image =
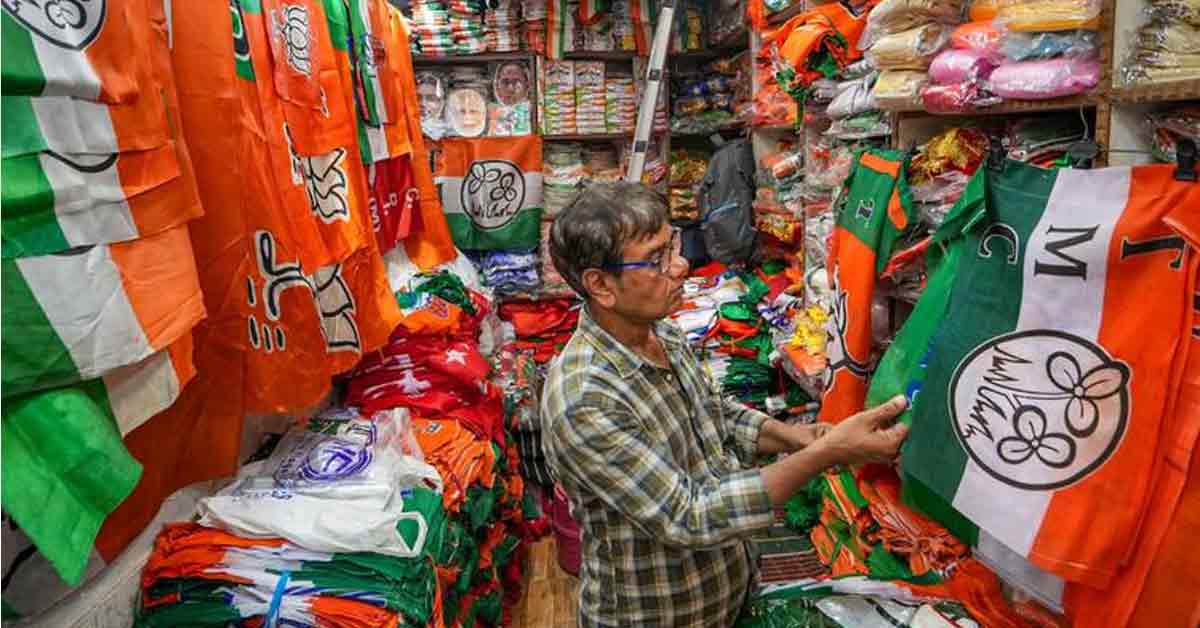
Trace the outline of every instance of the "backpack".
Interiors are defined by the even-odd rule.
[[[708,256],[725,264],[743,263],[749,261],[758,248],[758,235],[753,223],[753,203],[755,196],[755,165],[752,146],[749,140],[743,138],[730,141],[719,148],[711,159],[704,179],[701,183],[698,198],[701,217],[701,230]]]

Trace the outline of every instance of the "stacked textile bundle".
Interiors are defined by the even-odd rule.
[[[538,54],[545,54],[546,50],[547,15],[547,0],[522,0],[522,14],[523,20],[521,29],[522,49],[534,52]]]
[[[520,31],[523,23],[522,10],[522,3],[518,0],[501,0],[488,5],[484,21],[486,29],[487,48],[488,52],[513,52],[522,49],[522,37]]]
[[[584,167],[583,146],[577,143],[556,143],[546,144],[544,152],[545,175],[544,180],[544,193],[545,209],[543,215],[543,220],[551,220],[575,198],[586,177],[586,171]]]
[[[1139,28],[1135,48],[1122,70],[1122,80],[1127,84],[1147,83],[1194,79],[1200,78],[1200,4],[1194,0],[1152,0],[1146,8],[1147,21]]]
[[[636,99],[636,82],[632,74],[615,71],[608,73],[605,78],[605,133],[632,133],[636,126],[637,111],[638,103]]]
[[[962,5],[958,2],[936,2],[925,0],[886,0],[871,9],[858,46],[865,51],[866,60],[881,72],[872,90],[873,99],[880,108],[891,110],[919,109],[921,105],[921,90],[928,81],[928,70],[933,59],[949,40],[951,30],[962,16]]]
[[[200,522],[170,524],[161,532],[143,572],[141,605],[134,626],[223,626],[231,622],[258,621],[353,628],[375,626],[427,626],[440,610],[437,578],[433,565],[448,562],[458,549],[443,507],[442,480],[436,469],[422,461],[407,410],[382,411],[367,418],[354,409],[329,411],[286,433],[268,457],[243,466],[233,483],[199,504]]]
[[[921,101],[925,110],[936,113],[954,113],[971,111],[977,108],[999,102],[989,91],[989,80],[996,65],[1002,60],[999,30],[990,20],[960,24],[951,32],[949,46],[934,58],[929,68],[929,82],[921,91]]]
[[[451,15],[446,2],[439,0],[412,0],[412,20],[413,32],[412,47],[414,53],[438,56],[457,54],[457,47],[451,21]]]
[[[747,121],[749,114],[750,89],[749,54],[744,54],[737,57],[716,60],[703,66],[696,72],[673,77],[673,116],[671,120],[672,133],[698,134],[709,133],[723,127]]]
[[[487,34],[482,21],[486,4],[481,0],[449,0],[447,5],[449,9],[449,20],[455,44],[455,54],[463,55],[478,54],[487,51],[488,43]]]
[[[541,259],[538,250],[514,250],[510,251],[485,251],[472,253],[471,257],[480,270],[485,284],[500,296],[525,294],[537,291],[542,286],[538,271],[541,265]]]
[[[544,70],[541,117],[544,135],[573,134],[577,133],[576,90],[576,81],[575,64],[571,61],[558,61],[548,60],[542,66]]]
[[[435,468],[443,484],[442,503],[448,518],[449,534],[457,540],[457,551],[443,553],[444,560],[434,560],[441,593],[439,602],[447,625],[473,625],[478,616],[486,625],[500,625],[505,607],[519,594],[521,541],[525,533],[523,510],[524,490],[518,471],[519,457],[514,444],[506,435],[506,426],[515,418],[505,406],[502,391],[492,380],[492,368],[480,350],[495,351],[496,337],[493,303],[475,278],[444,269],[436,274],[421,273],[405,275],[397,295],[404,317],[388,345],[365,360],[350,379],[346,401],[367,408],[407,408],[413,415],[414,437],[426,461]]]
[[[605,65],[604,61],[577,61],[574,65],[574,84],[576,127],[576,132],[580,134],[602,134],[606,132],[606,96]]]
[[[1003,60],[990,75],[989,87],[992,92],[1005,99],[1046,99],[1076,95],[1090,91],[1099,83],[1101,72],[1099,60],[1099,26],[1100,2],[1096,0],[1001,0],[994,22],[1006,32],[1002,38]]]
[[[707,171],[710,156],[696,151],[674,150],[670,156],[668,181],[669,185],[668,199],[669,203],[669,212],[671,220],[694,221],[699,219],[698,189]]]
[[[498,313],[501,319],[513,326],[516,337],[515,349],[531,351],[534,359],[539,363],[544,364],[558,354],[574,332],[578,321],[579,311],[582,306],[576,297],[552,300],[509,302],[501,304]]]

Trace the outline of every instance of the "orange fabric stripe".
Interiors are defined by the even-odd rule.
[[[166,145],[131,159],[124,155],[119,156],[117,166],[123,189],[129,194],[140,187],[143,191],[127,197],[126,202],[140,234],[153,234],[184,223],[203,214],[186,145],[180,135]],[[152,181],[162,181],[152,187],[145,187]]]
[[[1184,330],[1191,326],[1192,259],[1180,269],[1172,269],[1176,250],[1122,257],[1122,242],[1175,235],[1162,221],[1164,216],[1175,207],[1200,207],[1200,186],[1174,181],[1171,166],[1132,168],[1129,198],[1112,234],[1107,262],[1104,311],[1097,339],[1114,357],[1131,359],[1137,369],[1130,380],[1131,412],[1122,443],[1105,464],[1070,490],[1056,492],[1047,507],[1046,532],[1037,537],[1030,551],[1031,561],[1068,579],[1095,587],[1107,587],[1133,541],[1140,515],[1146,504],[1155,458],[1162,452],[1163,416],[1167,409],[1167,391],[1160,378],[1172,376],[1173,355],[1184,348]],[[1144,348],[1146,329],[1172,334],[1177,343],[1173,351],[1149,352]],[[1159,300],[1154,308],[1130,307],[1130,295],[1155,294]],[[1062,530],[1094,528],[1111,531],[1107,534],[1089,535],[1061,534]],[[1110,499],[1117,494],[1128,507],[1114,509]]]
[[[106,9],[105,24],[95,39],[83,51],[101,84],[100,102],[130,104],[142,97],[155,95],[155,84],[144,80],[150,76],[150,65],[145,54],[131,54],[131,51],[143,51],[151,43],[151,38],[147,31],[148,20],[142,14],[142,0],[110,0]],[[39,36],[33,33],[35,39]]]
[[[835,271],[841,290],[845,292],[846,300],[844,307],[846,328],[840,333],[845,342],[845,353],[847,358],[863,365],[869,360],[871,351],[871,327],[869,315],[874,287],[875,252],[843,228],[837,227],[833,237],[837,250]],[[831,423],[837,423],[862,410],[867,390],[867,379],[844,368],[836,371],[831,385],[823,397],[819,420]],[[843,272],[843,269],[857,269],[869,268],[871,272]]]
[[[874,154],[865,151],[860,157],[860,164],[871,169],[889,176],[892,178],[899,178],[900,173],[901,163],[884,159]]]
[[[110,246],[111,255],[120,273],[125,293],[151,346],[156,350],[160,350],[192,329],[206,314],[187,228],[177,227],[160,234]]]

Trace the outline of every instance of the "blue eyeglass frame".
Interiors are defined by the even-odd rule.
[[[670,266],[674,259],[674,252],[677,244],[681,243],[681,230],[677,227],[671,226],[672,233],[667,248],[663,254],[666,260],[666,266],[664,269],[662,259],[657,262],[651,261],[626,262],[614,264],[605,264],[600,268],[612,272],[619,272],[625,270],[631,270],[643,268],[649,268],[654,269],[661,274],[665,274],[669,270]]]

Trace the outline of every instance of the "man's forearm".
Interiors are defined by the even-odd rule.
[[[818,440],[811,445],[763,468],[761,474],[768,495],[773,505],[777,507],[784,505],[790,498],[826,469],[835,463],[830,452]]]
[[[789,452],[796,449],[789,436],[787,424],[775,419],[767,419],[762,426],[757,443],[758,454],[763,455]]]

